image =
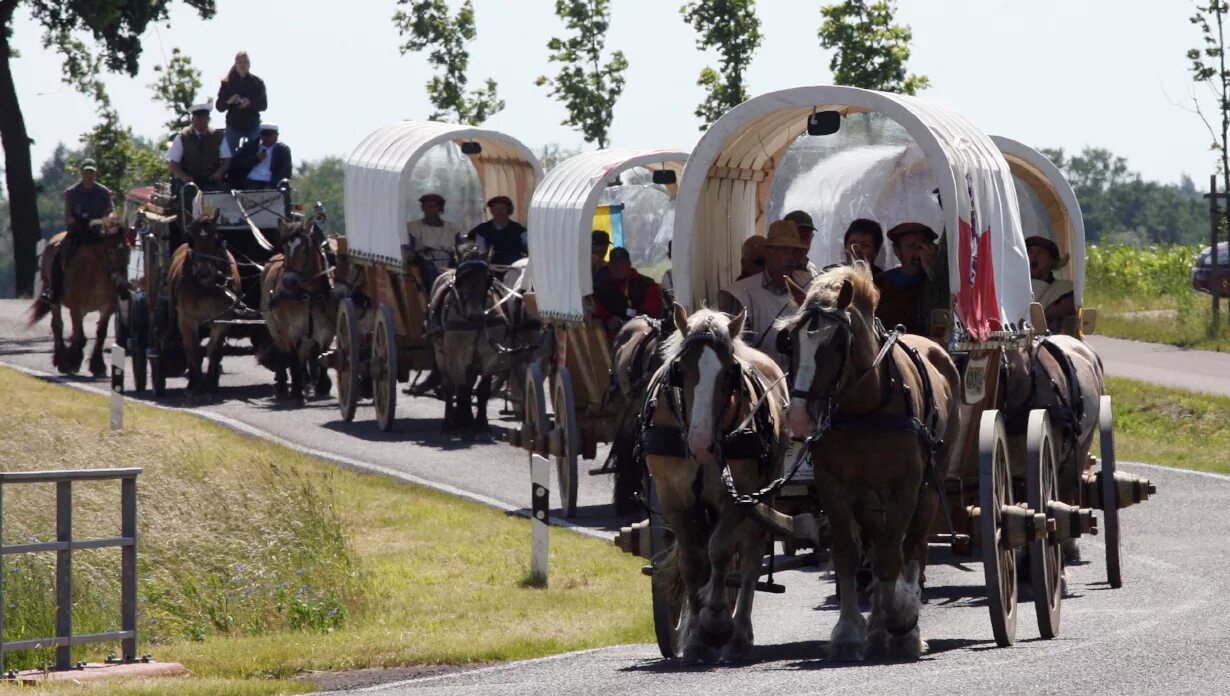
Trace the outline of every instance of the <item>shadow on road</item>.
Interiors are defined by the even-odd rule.
[[[739,669],[751,664],[765,665],[768,669],[796,671],[807,670],[835,669],[873,665],[908,663],[913,661],[870,658],[861,662],[830,662],[824,659],[829,641],[811,640],[769,645],[754,646],[752,659],[744,663],[684,665],[677,660],[660,659],[644,660],[620,669],[621,672],[659,673],[664,674],[714,671],[724,669]],[[965,648],[977,649],[981,646],[995,647],[993,641],[958,639],[928,639],[929,651],[921,660],[926,661],[942,653]]]

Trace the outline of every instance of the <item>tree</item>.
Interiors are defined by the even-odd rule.
[[[477,37],[471,0],[465,0],[455,17],[450,17],[445,0],[398,0],[398,5],[409,5],[409,12],[396,11],[393,20],[402,36],[408,36],[405,44],[400,47],[401,53],[431,49],[428,60],[440,72],[426,83],[429,99],[437,110],[430,116],[430,120],[443,121],[451,114],[457,123],[476,126],[504,108],[504,102],[497,97],[497,81],[487,78],[484,89],[466,92],[469,55],[467,45]]]
[[[538,157],[543,169],[544,173],[548,172],[563,161],[581,153],[581,148],[566,147],[556,143],[550,143],[543,146],[542,150]]]
[[[309,211],[317,200],[325,205],[327,215],[326,230],[329,234],[342,234],[344,229],[344,172],[342,159],[337,157],[327,157],[317,161],[304,161],[297,168],[297,174],[294,182],[295,196]]]
[[[750,98],[742,78],[754,53],[761,43],[760,21],[755,12],[755,0],[693,0],[680,9],[684,18],[699,34],[695,44],[702,50],[717,48],[720,54],[719,71],[706,66],[702,69],[697,84],[706,90],[707,96],[694,113],[704,121],[700,127],[702,131],[727,111]]]
[[[44,30],[44,41],[60,48],[59,37],[70,37],[77,32],[88,34],[97,48],[89,53],[97,56],[107,70],[136,76],[143,47],[140,38],[150,22],[162,22],[168,19],[169,3],[164,0],[93,0],[89,2],[70,0],[0,0],[0,139],[3,145],[15,260],[16,292],[20,295],[31,294],[36,269],[35,248],[39,235],[37,200],[30,155],[30,140],[18,99],[11,68],[11,59],[15,57],[12,42],[16,12],[23,5],[29,9],[35,21]],[[182,0],[207,20],[215,13],[215,0]],[[65,54],[65,75],[74,68],[70,63],[75,58]]]
[[[629,65],[622,51],[615,50],[605,65],[601,63],[610,16],[609,0],[556,0],[555,11],[574,35],[567,39],[551,38],[547,45],[550,51],[549,61],[562,64],[555,78],[539,76],[536,85],[550,87],[550,96],[564,104],[570,116],[560,123],[579,129],[586,142],[596,143],[600,149],[609,145],[608,132],[613,120],[613,110],[625,83],[624,73]]]
[[[924,75],[907,74],[906,63],[911,55],[909,44],[912,38],[912,32],[908,25],[892,24],[896,9],[893,0],[844,0],[840,3],[823,6],[820,10],[824,20],[818,34],[823,48],[837,50],[830,63],[835,84],[913,95],[929,86],[929,79]]]
[[[172,115],[165,125],[169,136],[189,126],[191,119],[190,110],[202,85],[201,72],[192,63],[191,57],[182,53],[179,48],[173,48],[172,55],[166,66],[155,66],[154,70],[159,76],[149,85],[154,93],[154,100],[164,104]]]

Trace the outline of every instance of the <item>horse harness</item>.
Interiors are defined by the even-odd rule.
[[[736,504],[742,506],[753,505],[775,493],[785,482],[785,477],[754,493],[746,494],[737,490],[728,463],[729,459],[755,459],[758,463],[758,471],[762,475],[772,468],[777,440],[767,403],[777,382],[769,383],[766,377],[753,366],[746,370],[741,360],[736,357],[726,369],[730,390],[727,401],[735,400],[734,421],[717,439],[715,456],[721,463],[721,481]],[[633,454],[634,460],[642,464],[647,454],[684,458],[688,455],[685,430],[687,410],[683,395],[683,375],[680,361],[690,346],[700,344],[715,345],[720,341],[712,331],[701,330],[688,333],[674,359],[660,370],[648,389],[638,429],[639,433]],[[660,398],[664,399],[677,425],[653,424],[652,420]],[[700,466],[692,486],[699,506],[702,501],[704,469]],[[738,420],[744,402],[748,405],[749,412],[742,421]]]
[[[481,331],[491,348],[500,354],[512,354],[532,350],[534,346],[527,344],[511,347],[503,345],[491,335],[490,328],[503,326],[509,335],[515,335],[527,327],[519,326],[511,322],[501,307],[517,293],[496,280],[488,262],[482,259],[467,259],[458,263],[452,279],[448,281],[441,301],[435,304],[430,314],[432,323],[436,328],[429,329],[428,337],[437,333],[451,331]],[[459,306],[463,305],[460,293],[457,288],[457,278],[461,273],[477,269],[487,275],[486,294],[496,298],[495,304],[486,310],[477,321],[469,317],[455,319],[443,317],[450,298]],[[497,294],[497,284],[508,293],[501,298]],[[479,340],[477,335],[474,342]]]
[[[1027,427],[1029,413],[1038,396],[1037,391],[1039,363],[1037,355],[1044,350],[1053,357],[1063,373],[1066,384],[1062,386],[1048,374],[1042,371],[1041,375],[1050,382],[1052,390],[1060,402],[1045,407],[1050,419],[1069,441],[1074,442],[1080,433],[1080,425],[1084,418],[1084,405],[1075,367],[1070,356],[1048,337],[1035,342],[1030,351],[1029,373],[1030,391],[1024,402],[1014,406],[1005,406],[1005,433],[1011,436],[1023,434]],[[1002,369],[1006,372],[1008,366],[1004,361]]]

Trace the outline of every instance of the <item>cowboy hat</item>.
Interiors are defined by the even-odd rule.
[[[808,245],[802,242],[797,225],[792,221],[786,220],[779,220],[771,224],[763,247],[773,247],[807,249]]]
[[[1069,260],[1067,256],[1061,254],[1059,247],[1053,240],[1040,236],[1031,236],[1025,240],[1027,250],[1031,247],[1039,247],[1045,249],[1052,258],[1053,262],[1053,267],[1056,269],[1062,268]]]

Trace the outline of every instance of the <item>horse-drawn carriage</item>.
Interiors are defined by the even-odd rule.
[[[721,117],[703,136],[685,168],[676,209],[673,266],[676,300],[689,310],[716,304],[718,292],[735,279],[742,240],[767,228],[773,210],[776,172],[795,142],[813,140],[828,185],[812,193],[808,212],[818,221],[813,259],[841,264],[843,257],[814,258],[824,247],[842,253],[841,232],[854,218],[872,218],[886,226],[918,221],[941,234],[928,294],[931,342],[884,328],[870,315],[876,299],[869,267],[861,262],[826,271],[805,291],[794,289],[796,314],[779,323],[790,370],[775,380],[776,366],[754,370],[729,347],[741,321],[701,310],[654,379],[642,438],[653,483],[649,520],[621,531],[617,544],[652,560],[654,620],[663,655],[696,658],[715,642],[743,657],[750,646],[750,609],[753,589],[781,590],[757,575],[818,562],[821,552],[833,553],[842,605],[829,656],[862,660],[869,635],[914,657],[924,648],[917,626],[927,542],[949,544],[957,555],[981,554],[994,635],[1001,646],[1015,641],[1019,551],[1028,554],[1041,634],[1056,635],[1063,584],[1063,545],[1096,528],[1091,508],[1102,510],[1110,584],[1119,586],[1118,510],[1153,493],[1150,482],[1115,471],[1111,412],[1097,358],[1076,339],[1048,336],[1033,296],[1017,191],[1023,186],[1036,196],[1053,240],[1069,255],[1078,309],[1083,288],[1083,230],[1075,197],[1059,172],[1034,151],[1007,140],[994,142],[961,115],[919,99],[852,88],[820,86],[784,90],[749,100]],[[866,554],[881,583],[873,594],[870,632],[857,604],[854,578],[860,552]],[[691,425],[716,390],[730,389],[734,420],[722,406],[699,438]],[[786,457],[779,424],[760,415],[771,410],[789,423],[797,440]],[[1095,435],[1100,435],[1100,471],[1090,472],[1087,455]],[[773,538],[792,550],[814,548],[811,554],[785,559],[774,551]],[[894,462],[896,479],[880,478],[881,460]],[[759,531],[732,541],[750,518]],[[1068,326],[1079,336],[1082,313]],[[749,432],[762,438],[746,447]]]
[[[408,260],[403,250],[407,222],[416,217],[411,207],[423,193],[452,193],[438,190],[439,183],[431,177],[415,177],[416,166],[428,165],[427,155],[442,148],[457,149],[477,173],[478,190],[468,192],[480,201],[500,195],[510,198],[517,209],[524,210],[543,171],[535,155],[519,141],[498,132],[436,122],[403,121],[375,130],[357,146],[345,162],[346,238],[339,241],[335,283],[348,294],[338,307],[336,347],[326,361],[335,369],[339,408],[344,419],[352,421],[361,393],[371,388],[379,429],[389,431],[394,424],[398,382],[408,382],[412,370],[429,370],[435,365],[434,348],[426,329],[429,299],[420,266]],[[454,173],[470,167],[460,162],[449,170]],[[452,200],[451,205],[460,208],[463,201]],[[454,189],[463,194],[465,184]]]
[[[129,191],[124,208],[124,221],[133,232],[133,253],[128,274],[133,293],[117,316],[117,342],[124,345],[131,359],[136,391],[146,388],[147,372],[156,396],[164,395],[168,377],[181,375],[188,365],[176,319],[176,312],[169,284],[172,261],[177,247],[188,241],[186,232],[195,216],[211,216],[222,245],[239,264],[241,287],[228,293],[233,307],[260,308],[261,282],[259,273],[278,243],[279,221],[293,217],[290,183],[283,180],[276,189],[240,191],[202,191],[190,183],[173,195],[168,185],[147,186]],[[243,334],[257,342],[262,322],[252,317],[235,319],[229,314],[211,323],[243,325],[231,335]]]
[[[640,151],[609,149],[579,154],[553,168],[535,191],[529,208],[529,243],[533,292],[527,295],[527,305],[544,325],[545,357],[529,366],[526,377],[523,420],[520,430],[511,434],[511,444],[555,460],[562,515],[572,518],[577,507],[578,458],[594,459],[599,444],[613,441],[619,416],[609,399],[611,351],[605,326],[594,318],[591,233],[594,229],[595,212],[613,187],[625,188],[621,175],[628,177],[627,187],[632,187],[631,169],[649,169],[652,183],[662,187],[672,199],[688,152],[680,150]],[[546,392],[551,392],[552,416],[548,416]]]

